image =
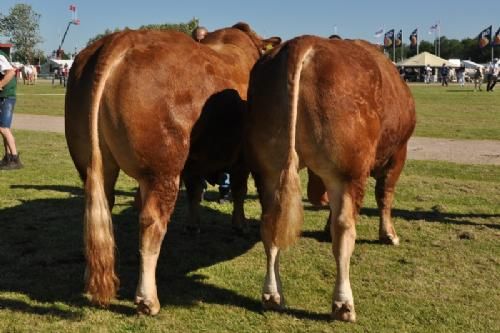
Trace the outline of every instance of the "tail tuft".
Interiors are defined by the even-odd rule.
[[[270,219],[276,221],[274,225],[275,229],[273,233],[274,236],[273,243],[282,248],[286,248],[295,243],[300,235],[304,217],[299,175],[297,170],[298,158],[294,150],[291,154],[291,160],[287,163],[287,167],[281,172],[279,185],[275,192],[273,200],[275,201],[270,211],[263,219]]]
[[[108,205],[103,185],[101,171],[99,167],[89,168],[86,184],[86,203],[84,219],[84,230],[85,252],[87,263],[85,281],[86,290],[90,295],[93,303],[101,305],[107,305],[115,296],[119,285],[119,281],[115,273],[115,245],[111,215]]]

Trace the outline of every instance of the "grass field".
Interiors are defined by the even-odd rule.
[[[471,85],[464,88],[452,84],[447,89],[437,85],[428,86],[418,84],[410,86],[415,98],[417,109],[418,121],[415,133],[416,136],[464,139],[481,139],[500,140],[500,87],[495,93],[474,92]],[[52,86],[50,81],[40,79],[40,83],[35,86],[18,85],[18,102],[16,106],[16,112],[23,113],[60,116],[64,115],[64,98],[65,88],[57,84]]]
[[[436,85],[428,86],[419,84],[410,86],[415,99],[418,118],[415,135],[425,137],[451,138],[464,139],[479,139],[500,140],[500,93],[498,88],[494,93],[486,92],[484,86],[482,92],[474,92],[472,84],[463,88],[453,84],[446,88]]]
[[[82,218],[83,200],[80,182],[73,167],[62,135],[23,131],[16,131],[16,136],[23,153],[24,170],[0,173],[0,332],[500,332],[500,195],[500,168],[493,166],[458,165],[450,163],[409,161],[398,187],[394,212],[396,228],[401,239],[400,247],[378,245],[378,221],[371,182],[358,224],[356,248],[351,261],[351,277],[358,318],[356,325],[328,321],[331,304],[332,288],[336,273],[330,244],[321,230],[329,212],[315,209],[305,202],[305,223],[301,241],[282,255],[282,276],[288,308],[284,313],[261,312],[260,295],[264,274],[265,258],[258,231],[259,205],[252,185],[245,206],[250,223],[250,235],[246,237],[234,235],[230,225],[231,204],[218,205],[214,200],[203,203],[203,228],[201,234],[193,237],[184,233],[182,225],[186,214],[185,198],[181,195],[162,249],[157,275],[159,295],[162,307],[159,315],[153,318],[136,316],[133,300],[138,271],[138,238],[137,213],[131,206],[135,184],[129,177],[120,176],[117,203],[113,212],[119,257],[118,268],[121,280],[120,296],[108,310],[92,307],[82,293],[85,262],[82,253]],[[208,197],[215,197],[215,192],[210,191]]]

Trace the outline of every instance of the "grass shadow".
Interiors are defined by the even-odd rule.
[[[50,191],[55,190],[70,193],[76,196],[62,199],[38,199],[23,202],[19,205],[0,210],[0,229],[0,254],[0,291],[23,294],[36,303],[44,303],[40,306],[0,297],[0,308],[35,314],[49,314],[65,319],[78,317],[79,313],[69,306],[57,306],[61,303],[81,308],[92,307],[83,295],[85,260],[83,254],[83,200],[81,188],[68,186],[50,186],[12,185],[18,188],[33,188]],[[243,255],[260,240],[259,227],[257,220],[249,220],[249,232],[244,235],[236,235],[232,228],[230,215],[203,206],[201,212],[202,220],[201,233],[194,235],[184,232],[185,204],[183,191],[171,219],[168,232],[164,240],[156,274],[160,301],[163,305],[192,306],[200,302],[231,305],[241,307],[253,312],[260,312],[260,300],[243,296],[234,291],[214,286],[206,282],[204,277],[193,272]],[[113,216],[117,253],[117,267],[121,281],[118,299],[133,300],[138,277],[139,265],[138,247],[139,241],[138,212],[129,206]],[[125,315],[136,313],[133,308],[114,303],[108,310]],[[134,195],[125,191],[124,195]]]
[[[437,223],[461,225],[476,226],[485,227],[495,229],[500,229],[500,224],[475,222],[471,219],[485,219],[500,218],[500,214],[453,213],[441,212],[437,210],[423,211],[413,211],[398,209],[393,209],[392,214],[393,218],[398,218],[408,221],[406,222],[423,221],[430,223]],[[330,242],[331,240],[330,234],[327,231],[321,230],[315,231],[303,231],[301,236],[305,237],[315,239],[319,242]],[[362,208],[360,214],[368,217],[375,218],[379,218],[379,211],[375,208]],[[361,244],[382,244],[378,240],[358,239],[357,238],[356,243]],[[325,210],[326,213],[329,209],[328,207],[320,208],[309,205],[304,207],[305,210],[314,211]],[[325,225],[328,218],[325,214]]]
[[[482,226],[494,229],[500,229],[500,224],[486,223],[475,222],[470,219],[479,219],[500,218],[500,214],[487,214],[465,213],[461,213],[441,212],[437,210],[423,211],[417,210],[413,211],[398,209],[392,209],[392,216],[395,218],[399,218],[409,222],[416,221],[422,221],[433,223],[454,224],[459,225]],[[378,217],[378,210],[374,208],[362,208],[360,214],[370,217]]]

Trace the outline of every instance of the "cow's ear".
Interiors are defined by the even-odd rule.
[[[263,50],[263,51],[267,51],[281,44],[281,40],[282,41],[280,37],[270,37],[270,38],[262,40]]]

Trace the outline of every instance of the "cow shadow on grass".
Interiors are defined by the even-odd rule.
[[[42,191],[60,191],[68,194],[68,198],[58,199],[38,199],[26,201],[16,206],[0,210],[0,290],[6,294],[0,298],[0,309],[9,309],[15,311],[44,315],[46,314],[69,319],[77,319],[83,315],[82,309],[91,306],[88,300],[83,296],[85,260],[83,254],[82,224],[83,208],[82,190],[78,187],[64,186],[49,186],[15,185],[15,187],[36,189]],[[243,255],[260,241],[258,221],[249,220],[249,233],[242,237],[234,233],[229,215],[207,207],[202,207],[202,225],[200,234],[194,235],[184,232],[185,204],[185,195],[182,191],[162,247],[157,272],[158,295],[163,306],[173,305],[189,307],[201,302],[237,306],[256,312],[262,311],[258,297],[260,286],[256,286],[255,298],[244,297],[235,291],[215,286],[206,282],[206,277],[196,272],[200,268],[208,267]],[[138,215],[136,210],[125,205],[119,214],[113,214],[114,227],[118,253],[117,258],[119,275],[121,282],[118,299],[133,301],[138,275],[139,264],[138,247],[139,240]],[[135,314],[135,306],[126,302],[114,302],[109,309],[114,312],[129,315]],[[28,299],[25,303],[23,298],[8,296],[10,292],[23,294]],[[130,204],[133,200],[132,192],[121,192],[130,198]]]
[[[488,223],[484,223],[473,220],[480,219],[496,219],[500,218],[500,214],[459,213],[443,212],[438,209],[432,209],[428,211],[417,210],[413,211],[400,209],[393,209],[392,214],[393,218],[399,218],[407,221],[408,222],[422,221],[430,223],[436,223],[451,224],[467,226],[485,227],[495,229],[500,229],[500,224]],[[325,230],[319,230],[317,231],[304,231],[302,234],[303,237],[313,238],[321,242],[331,242],[331,237]],[[368,217],[375,218],[379,218],[379,211],[375,208],[362,208],[360,214]],[[382,244],[377,240],[357,239],[355,243],[374,244]],[[310,206],[305,206],[305,210],[316,211],[321,210],[328,211],[329,207],[319,208],[309,205]],[[325,225],[328,218],[328,213],[325,216]]]

